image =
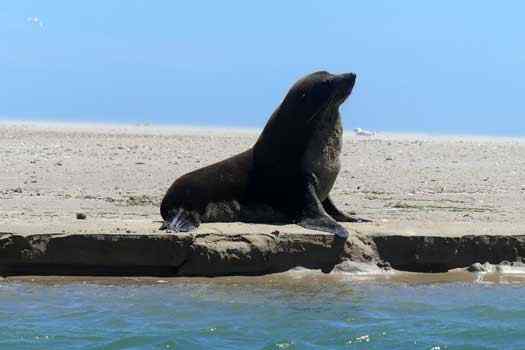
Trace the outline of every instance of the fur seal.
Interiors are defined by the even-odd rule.
[[[201,222],[231,222],[238,221],[256,223],[296,223],[306,228],[333,233],[339,237],[346,238],[349,232],[337,222],[363,222],[367,220],[350,216],[337,209],[329,195],[340,169],[339,155],[342,147],[342,129],[339,108],[351,93],[356,80],[355,73],[333,75],[323,70],[306,76],[295,83],[270,118],[254,146],[246,151],[222,161],[186,174],[176,180],[168,190],[162,201],[160,209],[164,223],[163,227],[176,232],[186,232],[198,227]]]

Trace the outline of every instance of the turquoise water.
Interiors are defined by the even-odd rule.
[[[264,279],[187,280],[171,281],[164,283],[110,285],[78,282],[54,284],[0,282],[0,349],[434,349],[525,349],[525,285],[451,283],[423,285],[360,283],[302,278],[298,281],[280,276],[288,280]]]

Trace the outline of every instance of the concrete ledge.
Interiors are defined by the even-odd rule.
[[[55,233],[36,234],[9,232],[0,233],[0,272],[4,275],[106,275],[199,276],[258,275],[285,271],[295,267],[303,267],[328,271],[345,261],[375,264],[385,268],[389,266],[397,270],[424,272],[443,272],[451,269],[469,266],[477,262],[488,262],[496,264],[506,261],[520,261],[525,255],[525,235],[466,235],[456,234],[452,236],[406,233],[387,233],[379,227],[369,226],[349,226],[354,232],[346,242],[328,234],[306,230],[293,225],[281,226],[234,224],[205,225],[196,233],[180,235],[165,233],[131,234],[115,233],[92,234],[86,233]]]
[[[424,236],[412,236],[393,235],[389,236],[377,236],[373,238],[378,257],[382,260],[386,261],[395,269],[404,271],[421,272],[445,272],[451,269],[467,267],[478,262],[496,264],[503,262],[513,262],[520,261],[525,255],[525,236],[504,236],[468,235],[456,237]]]

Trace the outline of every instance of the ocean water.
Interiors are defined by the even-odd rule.
[[[5,280],[0,283],[0,349],[325,349],[525,349],[525,284],[441,283],[437,284],[363,283],[342,279],[296,278],[286,275],[266,278],[192,279],[125,283],[103,282],[31,283]]]

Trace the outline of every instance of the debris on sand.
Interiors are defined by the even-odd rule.
[[[365,130],[364,130],[360,128],[355,128],[354,131],[358,136],[368,136],[366,137],[375,136],[376,134],[376,132]]]
[[[84,220],[87,219],[87,215],[83,213],[77,213],[76,215],[76,219],[80,220]]]

